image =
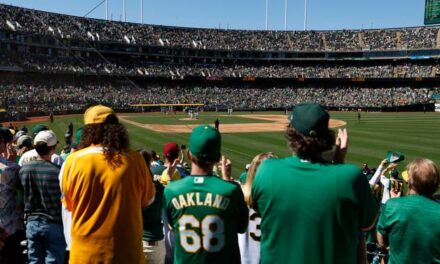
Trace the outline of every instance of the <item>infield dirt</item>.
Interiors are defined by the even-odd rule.
[[[226,124],[220,124],[219,130],[223,133],[238,133],[261,132],[277,132],[284,131],[288,123],[286,116],[282,115],[237,115],[238,117],[262,120],[266,120],[270,123],[248,123]],[[118,116],[121,120],[127,123],[157,132],[170,133],[190,133],[192,129],[199,124],[183,125],[174,125],[152,124],[145,124],[134,121],[127,119],[127,116]],[[343,126],[347,123],[343,121],[331,119],[328,125],[332,128]]]

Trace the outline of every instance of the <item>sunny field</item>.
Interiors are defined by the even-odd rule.
[[[343,120],[347,123],[346,127],[349,133],[350,140],[347,161],[361,166],[363,162],[368,164],[372,167],[376,167],[383,158],[388,150],[396,150],[405,154],[406,159],[399,167],[399,171],[403,170],[407,162],[415,158],[424,157],[434,160],[440,166],[440,113],[362,113],[360,123],[357,119],[357,113],[351,112],[331,112],[331,118]],[[270,132],[268,133],[231,133],[223,134],[222,152],[233,162],[233,174],[236,178],[257,153],[271,151],[282,157],[291,155],[283,132]],[[201,113],[200,119],[195,121],[180,120],[188,116],[181,114],[175,114],[166,115],[158,113],[150,114],[124,115],[130,120],[145,124],[172,124],[187,125],[207,123],[212,125],[217,117],[220,121],[220,132],[222,124],[269,122],[269,121],[251,119],[236,117],[237,113],[232,116],[225,116],[225,113]],[[129,131],[132,149],[143,148],[161,153],[163,143],[170,141],[175,141],[179,144],[187,144],[190,128],[188,128],[188,133],[159,133],[129,124],[125,124]],[[53,124],[46,122],[57,134],[62,142],[64,133],[67,129],[69,122],[73,122],[75,132],[82,122],[82,116],[69,116],[67,117],[56,117]],[[28,128],[32,128],[35,124],[27,124]]]

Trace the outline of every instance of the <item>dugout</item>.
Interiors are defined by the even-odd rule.
[[[129,104],[130,107],[135,107],[139,108],[141,112],[167,112],[180,111],[184,111],[184,109],[190,108],[194,108],[203,109],[204,105],[199,103],[189,104],[150,104],[146,103],[144,104]]]

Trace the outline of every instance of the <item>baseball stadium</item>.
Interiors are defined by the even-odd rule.
[[[43,127],[54,132],[57,142],[54,152],[64,159],[58,167],[62,197],[72,194],[71,200],[59,202],[59,207],[73,213],[72,246],[66,241],[70,256],[57,263],[141,263],[146,259],[148,263],[234,263],[291,263],[382,263],[440,263],[440,248],[439,203],[431,204],[424,220],[433,224],[429,251],[409,253],[410,249],[401,243],[393,244],[397,237],[382,215],[397,203],[384,202],[385,192],[393,196],[394,180],[400,184],[397,200],[408,198],[413,190],[413,165],[420,160],[440,165],[440,25],[440,1],[426,0],[424,25],[407,27],[331,30],[307,30],[307,0],[305,4],[304,30],[287,30],[287,0],[285,4],[285,30],[268,30],[268,4],[266,0],[266,30],[189,27],[143,23],[144,4],[141,0],[141,23],[127,22],[125,0],[120,20],[109,18],[108,1],[103,0],[85,16],[68,14],[62,11],[52,12],[0,3],[0,120],[5,131],[0,135],[5,146],[1,147],[4,164],[17,163],[22,186],[18,192],[24,194],[24,227],[18,257],[10,238],[0,235],[0,263],[37,263],[33,239],[28,238],[28,229],[34,218],[48,215],[40,207],[35,214],[28,205],[35,187],[27,189],[26,170],[19,160],[27,139],[26,151],[37,148],[38,128]],[[332,166],[354,165],[370,185],[381,209],[372,220],[379,238],[373,232],[358,228],[357,233],[369,233],[354,246],[336,235],[332,243],[347,243],[359,253],[355,262],[350,254],[345,255],[335,246],[325,247],[327,231],[311,232],[310,236],[317,235],[325,248],[321,251],[306,250],[307,256],[292,256],[296,252],[287,253],[270,243],[274,239],[284,240],[264,232],[272,213],[254,196],[254,208],[247,203],[251,211],[261,214],[261,250],[254,256],[250,246],[249,255],[243,256],[242,243],[237,256],[225,254],[219,246],[232,247],[227,237],[220,244],[218,222],[208,226],[207,232],[198,227],[206,221],[197,218],[197,226],[192,222],[183,226],[184,231],[202,230],[200,234],[176,231],[172,241],[182,239],[183,252],[167,240],[167,222],[177,231],[173,221],[184,207],[181,199],[175,204],[171,193],[183,192],[177,183],[191,177],[199,159],[194,148],[206,135],[194,139],[194,134],[201,125],[213,127],[221,137],[221,158],[212,164],[212,174],[242,184],[245,200],[246,186],[241,176],[253,167],[253,158],[262,153],[270,153],[282,160],[290,160],[293,148],[291,130],[299,132],[316,118],[318,122],[323,114],[319,110],[329,114],[326,125],[339,141],[341,131],[347,131],[344,165],[331,160]],[[74,151],[83,151],[86,135],[98,121],[88,121],[87,111],[98,104],[108,107],[121,125],[127,130],[130,149],[144,151],[152,159],[162,160],[165,171],[181,166],[185,171],[176,181],[173,174],[166,183],[155,180],[164,176],[148,166],[150,176],[154,181],[157,202],[158,185],[162,188],[165,211],[161,216],[162,196],[158,203],[160,230],[165,229],[154,241],[146,239],[146,220],[154,210],[152,204],[144,213],[143,260],[138,262],[131,251],[113,250],[112,257],[101,259],[86,250],[87,241],[82,237],[83,247],[76,240],[90,220],[76,211],[85,207],[83,198],[74,202],[74,191],[68,192],[62,178],[69,177],[68,187],[73,176],[67,173],[75,170]],[[7,190],[6,177],[0,183],[0,230],[7,230]],[[265,167],[256,173],[251,195],[264,194],[263,176],[269,175],[271,162],[263,163]],[[287,200],[270,188],[270,207],[274,211],[287,204]],[[181,164],[167,163],[169,142],[175,142]],[[321,155],[336,155],[342,145],[333,142]],[[355,203],[365,222],[370,209],[350,200],[341,203]],[[105,8],[106,18],[90,18],[89,14]],[[275,168],[274,177],[285,177],[281,161]],[[402,234],[412,236],[419,227],[415,224]],[[437,181],[430,201],[439,195],[438,166]],[[306,195],[309,208],[318,203]],[[387,184],[372,180],[376,177],[389,179]],[[334,232],[344,232],[345,238],[350,237],[349,231],[336,228]],[[203,231],[213,236],[206,245]],[[92,201],[96,191],[90,194],[80,193]],[[232,203],[236,197],[218,196]],[[260,228],[259,224],[253,226],[251,215],[248,228]],[[315,114],[300,109],[311,106]],[[339,212],[343,216],[350,217],[356,213]],[[302,243],[288,240],[287,245],[298,245]],[[95,236],[91,228],[84,237]],[[361,184],[357,181],[343,185],[357,186]],[[201,242],[203,248],[190,253]],[[89,189],[85,180],[79,188]],[[411,215],[426,214],[421,211],[412,211]],[[86,262],[81,262],[81,256],[90,256]],[[7,168],[0,166],[0,177]],[[334,170],[349,171],[345,166]],[[301,208],[299,199],[293,203]],[[122,252],[126,259],[116,256]],[[10,132],[10,143],[5,139]],[[289,215],[296,224],[295,215]],[[184,221],[182,216],[175,225]],[[66,227],[63,213],[64,235]]]

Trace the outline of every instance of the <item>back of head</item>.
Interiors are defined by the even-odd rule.
[[[439,169],[437,165],[432,161],[428,159],[416,159],[407,165],[408,181],[411,188],[419,194],[431,197],[439,188],[440,182]]]
[[[302,103],[294,107],[290,117],[290,123],[287,130],[287,137],[289,141],[289,145],[292,149],[300,158],[314,162],[322,160],[321,155],[324,152],[331,149],[335,142],[334,132],[328,128],[329,120],[329,115],[325,109],[321,105],[314,103]]]
[[[34,141],[35,150],[36,150],[39,156],[45,156],[51,153],[51,151],[55,149],[58,143],[57,137],[55,133],[53,131],[49,130],[45,130],[41,131],[35,136]]]
[[[247,175],[245,185],[244,183],[243,191],[246,203],[248,204],[248,206],[252,208],[252,203],[251,190],[254,178],[256,174],[256,172],[258,168],[263,161],[267,159],[277,158],[278,157],[271,152],[267,152],[265,153],[261,153],[256,156],[255,156],[250,165],[249,168]]]
[[[440,182],[439,169],[436,164],[432,161],[428,159],[416,159],[407,165],[407,169],[409,178],[408,180],[409,188],[414,191],[418,194],[428,197],[432,197],[434,193],[436,193],[439,188]]]
[[[17,140],[16,146],[20,149],[24,147],[25,147],[29,149],[33,148],[32,147],[32,139],[31,137],[26,135],[21,135]]]
[[[111,108],[101,105],[93,106],[87,109],[84,115],[84,126],[82,130],[80,148],[84,148],[93,145],[99,145],[103,147],[106,160],[113,166],[119,166],[121,163],[120,154],[127,151],[129,147],[129,140],[127,131],[123,125],[119,123],[117,116]]]
[[[168,161],[172,163],[174,160],[178,158],[179,152],[180,150],[178,144],[174,142],[167,142],[169,143],[165,143],[163,147],[163,154]]]
[[[192,161],[199,165],[204,165],[201,167],[209,167],[219,161],[221,156],[221,136],[218,130],[208,125],[202,125],[193,129],[189,140],[189,151],[192,157]]]
[[[13,134],[12,133],[9,129],[4,127],[0,127],[0,138],[1,142],[5,143],[9,143],[12,142],[13,138]]]

